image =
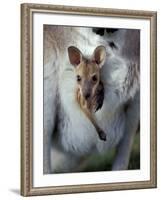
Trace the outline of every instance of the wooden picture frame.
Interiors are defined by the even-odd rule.
[[[156,133],[157,121],[157,70],[156,65],[157,61],[157,13],[150,11],[125,10],[101,8],[93,8],[51,5],[39,4],[22,4],[21,7],[21,193],[23,196],[40,195],[59,194],[72,193],[89,192],[106,191],[117,190],[136,189],[153,188],[157,186],[157,137]],[[33,115],[33,85],[34,81],[33,74],[33,13],[40,13],[57,14],[79,16],[91,16],[108,18],[109,17],[113,18],[134,19],[147,20],[150,24],[150,63],[150,126],[150,179],[148,180],[125,182],[99,183],[70,185],[54,186],[34,187],[33,182],[33,134],[33,128],[34,124]]]

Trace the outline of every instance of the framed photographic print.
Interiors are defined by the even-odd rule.
[[[157,46],[156,29],[157,13],[152,11],[142,11],[62,6],[37,4],[21,4],[21,11],[21,194],[25,196],[70,193],[149,188],[156,188],[157,177],[156,172],[156,108],[157,104],[156,93],[156,50]]]

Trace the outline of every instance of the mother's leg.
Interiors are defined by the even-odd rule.
[[[56,71],[56,67],[54,63],[52,62],[50,63],[49,63],[44,66],[44,71],[47,73],[44,73],[44,103],[43,101],[44,107],[44,117],[43,144],[43,172],[46,173],[50,173],[51,171],[50,159],[51,145],[52,135],[54,130],[55,124],[55,119],[57,111],[57,79],[58,79]]]
[[[133,143],[134,137],[136,133],[138,126],[140,118],[140,94],[141,93],[137,92],[133,100],[129,103],[126,113],[125,131],[123,135],[122,139],[119,144],[117,148],[117,154],[113,164],[112,170],[126,170],[128,167],[130,155]]]

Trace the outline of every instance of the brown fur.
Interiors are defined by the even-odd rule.
[[[80,106],[80,107],[85,114],[91,122],[95,128],[101,140],[106,140],[106,135],[103,131],[97,124],[94,117],[94,112],[95,108],[94,99],[96,93],[100,82],[100,73],[101,65],[102,67],[104,61],[102,60],[105,55],[101,55],[104,53],[104,49],[100,49],[104,47],[98,47],[95,49],[93,57],[89,59],[84,58],[82,54],[78,49],[74,47],[70,47],[68,50],[70,61],[75,67],[75,73],[77,77],[76,98],[76,100]]]

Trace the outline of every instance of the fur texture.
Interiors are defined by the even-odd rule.
[[[60,170],[61,172],[73,169],[76,164],[75,160],[94,152],[103,152],[119,144],[130,129],[127,126],[127,115],[124,111],[124,106],[126,102],[130,100],[132,102],[139,88],[139,75],[138,58],[131,59],[126,53],[126,49],[122,52],[126,38],[125,33],[119,33],[123,35],[124,41],[115,36],[115,41],[121,50],[117,52],[108,46],[108,36],[101,37],[93,32],[91,28],[81,28],[54,26],[45,26],[44,31],[44,173],[56,172]],[[106,60],[101,72],[101,77],[104,87],[104,102],[102,107],[99,111],[95,113],[95,117],[98,124],[105,133],[107,133],[107,141],[101,141],[97,136],[96,130],[92,125],[88,118],[84,115],[75,99],[74,93],[76,84],[76,80],[72,65],[69,62],[67,51],[68,46],[75,46],[80,49],[83,54],[87,57],[91,56],[95,48],[100,45],[106,46],[107,56]],[[51,143],[51,139],[53,133],[54,135],[53,145]],[[135,127],[139,120],[137,115]],[[132,116],[131,121],[136,117]],[[119,169],[118,165],[114,169]],[[124,157],[123,153],[120,155]],[[72,162],[70,161],[72,156]],[[120,43],[116,41],[121,41]],[[51,146],[53,146],[52,151]]]

